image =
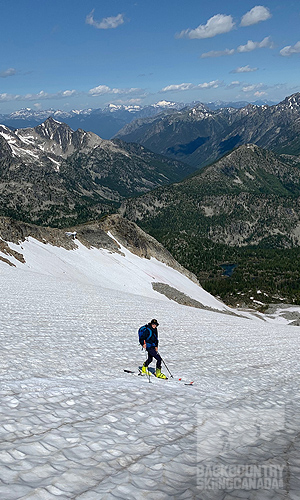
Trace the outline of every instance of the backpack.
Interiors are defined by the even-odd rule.
[[[145,326],[141,326],[138,331],[139,339],[139,343],[143,346],[147,336],[149,336],[149,332],[147,328],[147,325],[143,325]]]

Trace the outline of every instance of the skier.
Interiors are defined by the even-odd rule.
[[[156,319],[152,319],[150,323],[140,328],[139,333],[139,339],[140,343],[146,350],[148,354],[148,359],[144,363],[142,367],[142,373],[150,376],[150,372],[148,370],[148,366],[152,361],[154,357],[157,360],[155,376],[163,379],[167,379],[166,375],[161,372],[161,367],[162,359],[158,352],[158,333],[157,328],[159,324]]]

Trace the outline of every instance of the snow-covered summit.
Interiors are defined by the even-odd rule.
[[[294,112],[298,113],[300,108],[300,93],[298,92],[297,92],[285,98],[284,100],[274,107],[276,111],[277,110],[291,110],[289,111]]]
[[[50,116],[43,122],[35,127],[25,128],[21,128],[14,131],[4,125],[0,125],[0,134],[7,143],[14,157],[24,161],[26,163],[36,160],[41,163],[46,158],[52,162],[60,163],[62,159],[66,158],[77,151],[88,153],[99,147],[107,151],[116,151],[126,156],[127,154],[121,147],[117,146],[111,141],[102,139],[97,135],[92,132],[87,132],[81,129],[74,130],[66,124]]]
[[[4,115],[4,119],[13,120],[11,121],[18,120],[27,120],[31,118],[38,120],[44,120],[50,116],[57,117],[60,119],[70,117],[74,114],[82,113],[84,111],[71,111],[55,110],[54,108],[50,108],[43,110],[38,110],[30,108],[23,108],[13,112],[8,115]]]
[[[178,103],[164,100],[162,100],[152,105],[155,107],[164,107],[168,108],[170,107],[174,107],[178,106]]]

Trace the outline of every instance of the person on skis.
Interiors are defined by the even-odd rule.
[[[167,377],[161,371],[161,367],[162,359],[158,352],[158,332],[157,328],[159,324],[156,319],[152,319],[150,323],[140,328],[139,333],[139,341],[143,348],[145,348],[148,354],[148,359],[144,363],[142,367],[142,373],[147,375],[151,375],[148,369],[148,365],[152,362],[153,358],[155,358],[157,362],[155,375],[156,377],[166,379]]]

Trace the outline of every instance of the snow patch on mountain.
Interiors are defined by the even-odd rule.
[[[202,288],[182,274],[154,258],[148,259],[141,258],[133,254],[118,242],[117,243],[120,247],[120,253],[113,253],[107,249],[88,248],[76,239],[76,250],[71,251],[63,248],[45,244],[30,237],[20,245],[9,243],[10,248],[22,254],[25,260],[25,265],[11,256],[10,260],[17,268],[32,272],[78,281],[82,283],[110,289],[122,291],[144,297],[150,297],[166,301],[170,300],[163,295],[153,290],[152,283],[164,283],[180,291],[199,302],[205,307],[217,310],[231,312],[229,308],[212,296]],[[109,232],[109,236],[116,240]],[[7,259],[6,254],[1,254]]]
[[[162,100],[153,105],[155,107],[166,107],[166,108],[170,107],[174,107],[178,106],[178,103],[164,100]]]

